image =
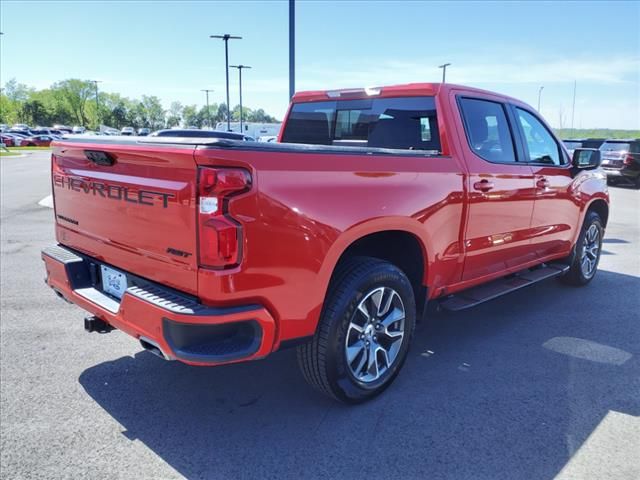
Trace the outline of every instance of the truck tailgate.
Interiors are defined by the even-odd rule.
[[[101,143],[94,140],[84,143],[76,139],[54,143],[52,158],[52,182],[56,220],[56,235],[60,243],[85,253],[115,267],[192,294],[197,294],[197,258],[196,191],[197,171],[192,146],[165,146],[161,148],[136,144]]]

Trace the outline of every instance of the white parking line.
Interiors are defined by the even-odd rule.
[[[44,198],[38,202],[38,205],[49,208],[53,208],[53,199],[52,195],[48,195],[48,196]]]

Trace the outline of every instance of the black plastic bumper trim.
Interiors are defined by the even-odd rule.
[[[193,324],[173,321],[167,318],[163,318],[163,334],[166,341],[176,358],[180,360],[204,363],[211,363],[226,362],[250,357],[259,350],[262,339],[262,329],[256,320],[247,320],[217,324]]]

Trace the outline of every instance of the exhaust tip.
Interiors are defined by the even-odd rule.
[[[172,360],[172,357],[166,354],[156,342],[152,340],[145,337],[140,337],[139,340],[141,345],[144,349],[157,356],[165,360]]]

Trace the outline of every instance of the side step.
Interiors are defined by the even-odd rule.
[[[457,311],[466,309],[496,298],[519,289],[547,279],[561,275],[567,271],[570,267],[569,265],[556,263],[550,263],[531,269],[524,270],[512,275],[493,281],[489,283],[468,289],[444,299],[439,303],[442,309],[450,311]]]

